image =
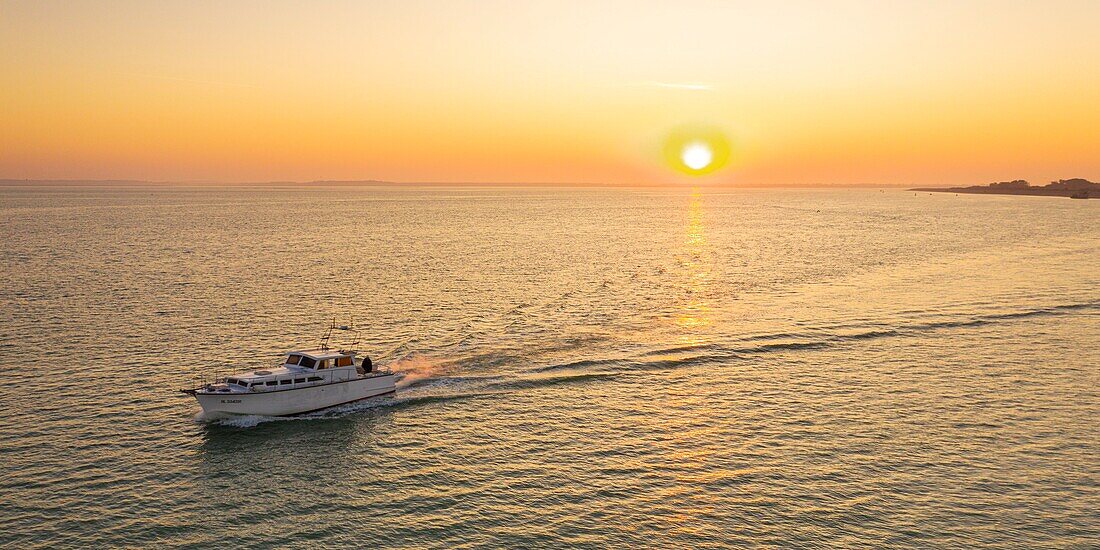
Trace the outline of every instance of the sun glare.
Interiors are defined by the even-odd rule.
[[[713,157],[713,153],[708,145],[702,142],[694,142],[685,146],[681,154],[681,160],[687,167],[693,170],[700,170],[708,166],[712,161]]]
[[[711,126],[691,125],[674,128],[667,137],[664,146],[664,153],[666,161],[671,168],[691,176],[699,176],[714,173],[725,167],[731,156],[731,146],[729,141],[721,130]]]

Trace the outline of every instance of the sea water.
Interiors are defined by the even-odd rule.
[[[821,190],[615,189],[468,187],[8,187],[0,189],[0,429],[0,547],[84,546],[627,547],[825,546],[1089,547],[1100,539],[1100,201],[1008,196],[960,196],[873,189]],[[331,320],[360,327],[360,350],[402,375],[397,394],[298,418],[203,419],[195,400],[175,391],[201,376],[272,366],[287,349],[315,347]]]

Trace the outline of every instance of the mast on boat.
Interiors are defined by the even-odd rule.
[[[343,325],[337,325],[334,317],[330,324],[326,329],[321,338],[321,344],[320,349],[327,352],[330,348],[329,344],[335,330],[350,332],[355,331],[354,338],[348,348],[340,349],[341,353],[353,354],[357,354],[358,348],[360,341],[361,331],[356,328],[352,319],[351,323]]]

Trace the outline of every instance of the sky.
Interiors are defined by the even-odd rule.
[[[1100,1],[786,1],[388,1],[216,2],[0,1],[0,179],[123,179],[224,182],[342,180],[429,182],[782,185],[909,184],[974,184],[1023,178],[1038,184],[1069,177],[1100,178]],[[690,148],[693,132],[722,140],[722,161],[696,173],[679,164],[666,151],[674,139]]]

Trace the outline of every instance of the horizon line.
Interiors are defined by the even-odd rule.
[[[618,188],[681,187],[748,188],[904,188],[928,184],[916,183],[876,183],[872,182],[856,183],[733,183],[729,182],[669,183],[646,183],[642,182],[624,183],[592,182],[499,182],[449,181],[399,181],[366,179],[362,180],[317,180],[299,181],[287,180],[253,181],[171,180],[115,179],[48,179],[26,178],[0,178],[0,186],[36,185],[51,186],[142,185],[157,186],[236,187],[281,186],[289,187],[358,186],[367,187],[410,186],[523,187],[614,187]]]

